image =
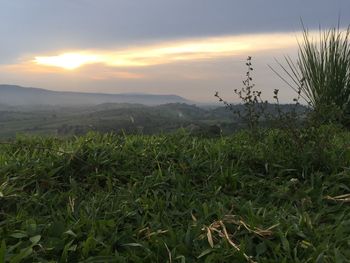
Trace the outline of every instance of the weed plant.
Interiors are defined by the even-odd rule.
[[[234,89],[234,94],[239,98],[241,103],[244,107],[244,111],[236,110],[233,104],[229,103],[220,96],[217,91],[215,95],[225,106],[229,110],[239,117],[241,121],[245,123],[252,135],[255,137],[256,141],[259,141],[264,133],[268,131],[268,129],[262,129],[262,123],[267,124],[268,128],[276,128],[281,129],[290,134],[296,144],[299,145],[299,149],[302,150],[303,145],[300,138],[301,127],[305,121],[305,120],[300,116],[306,112],[298,113],[297,110],[300,105],[301,89],[299,88],[297,92],[297,97],[293,99],[293,104],[287,112],[282,110],[279,99],[279,89],[274,89],[273,94],[273,98],[275,102],[275,111],[273,112],[267,110],[268,101],[262,99],[262,91],[257,89],[253,83],[252,72],[253,72],[252,61],[252,57],[248,56],[246,63],[247,69],[246,78],[243,82],[243,87],[240,89]]]
[[[234,105],[230,103],[225,100],[220,96],[218,90],[215,94],[215,97],[219,98],[219,102],[222,102],[227,109],[232,111],[236,115],[244,122],[251,132],[257,136],[259,127],[259,123],[264,117],[266,110],[267,101],[263,101],[262,96],[261,98],[262,92],[256,89],[254,84],[252,75],[253,71],[252,61],[252,57],[248,56],[246,63],[247,69],[246,74],[246,78],[242,81],[243,85],[240,89],[234,89],[234,93],[240,100],[244,107],[243,111],[239,110],[235,110]]]

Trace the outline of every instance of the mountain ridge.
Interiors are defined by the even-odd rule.
[[[18,85],[4,84],[0,84],[0,104],[13,105],[17,106],[22,105],[96,105],[104,103],[137,103],[147,105],[159,105],[169,103],[194,103],[178,95],[170,94],[124,93],[115,94],[111,93],[91,93],[85,92],[63,91],[54,91],[40,88],[30,87],[23,87]]]

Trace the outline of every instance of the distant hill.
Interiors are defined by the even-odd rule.
[[[128,103],[150,105],[159,105],[169,103],[192,103],[184,98],[176,95],[166,95],[144,94],[132,94],[128,93],[120,94],[91,93],[75,92],[64,92],[35,88],[30,88],[13,85],[0,85],[0,104],[17,106],[24,105],[96,105],[106,103]]]

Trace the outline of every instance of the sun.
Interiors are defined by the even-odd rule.
[[[98,56],[94,55],[85,54],[79,53],[65,53],[60,55],[54,56],[43,56],[35,57],[34,62],[37,64],[46,66],[50,66],[59,67],[68,70],[73,70],[87,64],[95,63],[99,62]]]

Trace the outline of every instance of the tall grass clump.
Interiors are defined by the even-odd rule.
[[[301,42],[299,42],[299,49],[298,56],[295,63],[289,56],[284,57],[287,65],[278,62],[286,76],[283,76],[274,70],[277,74],[280,77],[304,99],[314,111],[314,116],[323,123],[328,122],[339,122],[349,127],[350,121],[350,41],[349,43],[350,25],[345,31],[341,30],[339,26],[323,31],[320,28],[319,39],[313,38],[303,24],[303,37]]]

